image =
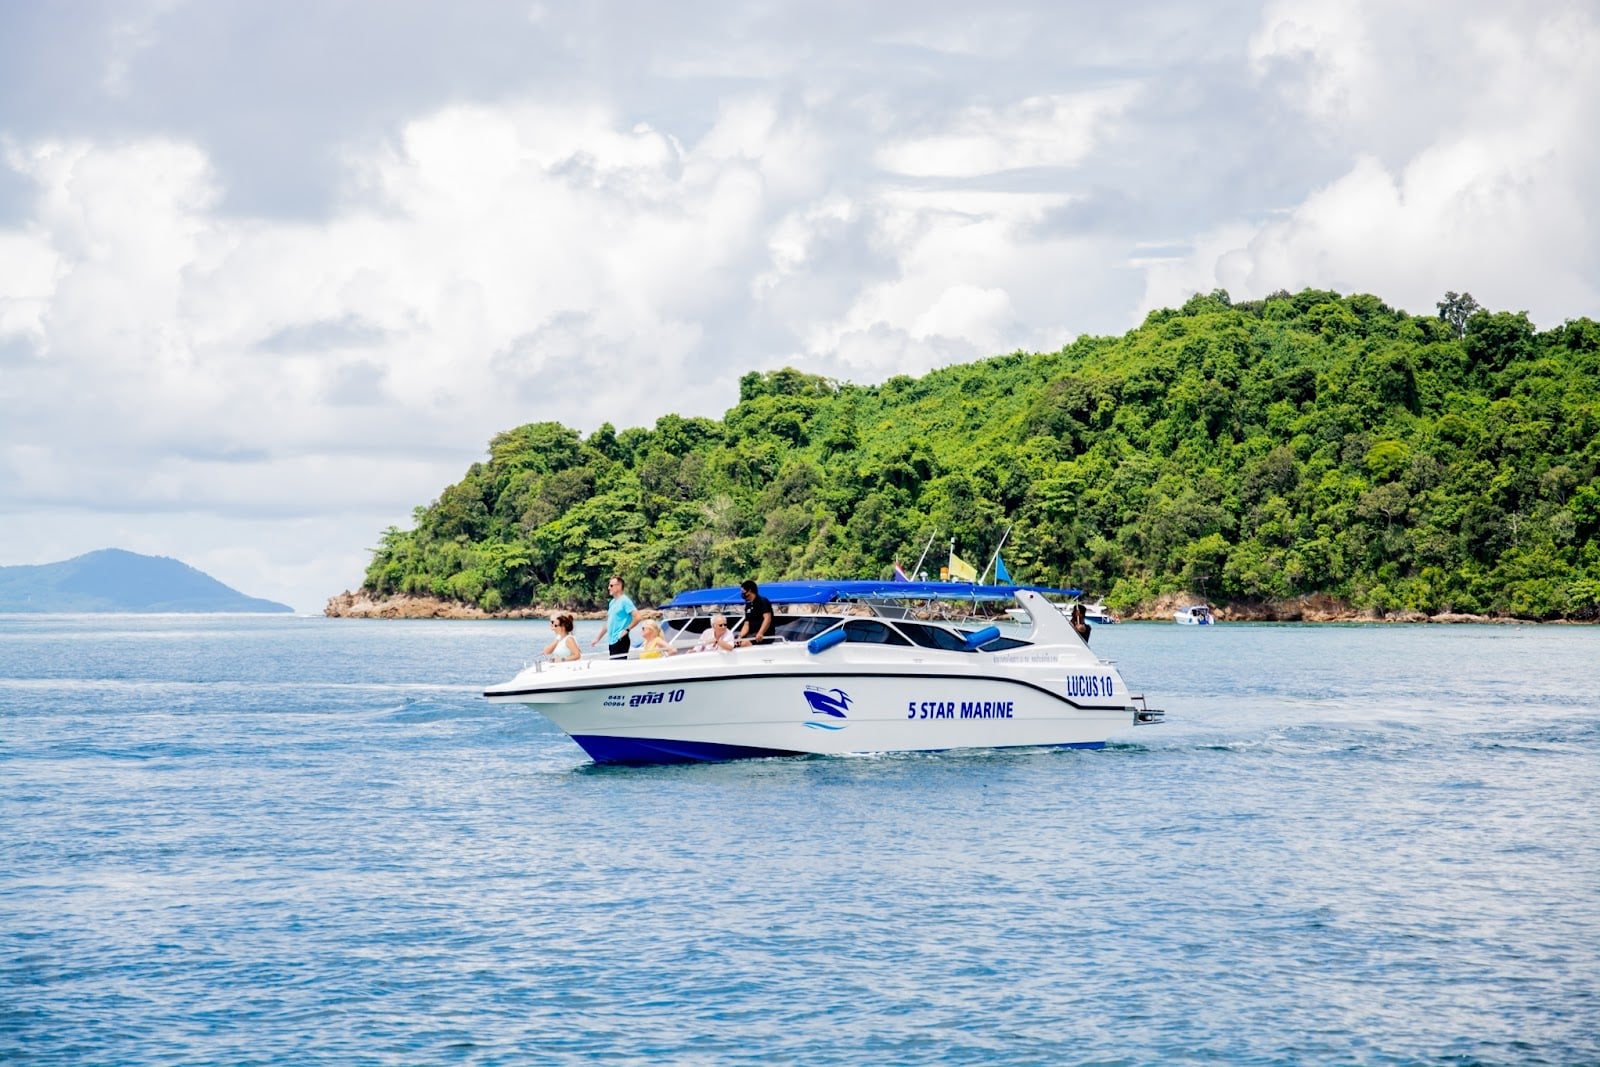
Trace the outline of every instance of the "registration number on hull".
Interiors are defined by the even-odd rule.
[[[631,694],[608,694],[602,703],[606,707],[637,707],[646,705],[681,702],[685,697],[685,689],[645,691]]]
[[[1067,676],[1065,680],[1065,695],[1069,697],[1110,697],[1114,695],[1114,676],[1108,675],[1075,674]]]

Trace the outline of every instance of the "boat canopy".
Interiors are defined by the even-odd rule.
[[[1018,590],[1027,590],[1050,596],[1079,596],[1081,590],[1029,585],[984,585],[962,582],[935,582],[886,580],[778,581],[760,583],[760,592],[775,604],[822,604],[840,601],[865,600],[1011,600]],[[661,607],[666,608],[690,608],[743,604],[739,585],[682,592]]]

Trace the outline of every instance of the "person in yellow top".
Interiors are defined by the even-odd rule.
[[[676,650],[665,639],[658,623],[653,620],[647,620],[641,626],[641,632],[644,639],[641,648],[640,658],[657,658],[675,654]]]

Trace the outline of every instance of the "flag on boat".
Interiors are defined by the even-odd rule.
[[[977,581],[977,571],[972,565],[960,559],[952,550],[949,557],[948,571],[952,580],[962,580],[973,582]]]
[[[998,552],[996,554],[996,580],[998,584],[1012,584],[1013,580]]]
[[[894,565],[894,581],[905,582],[910,580],[898,561]]]

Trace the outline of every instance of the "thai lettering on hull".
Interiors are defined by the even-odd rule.
[[[644,705],[682,702],[685,697],[685,690],[680,688],[671,690],[656,690],[627,694],[608,694],[602,704],[607,707],[638,707]]]

